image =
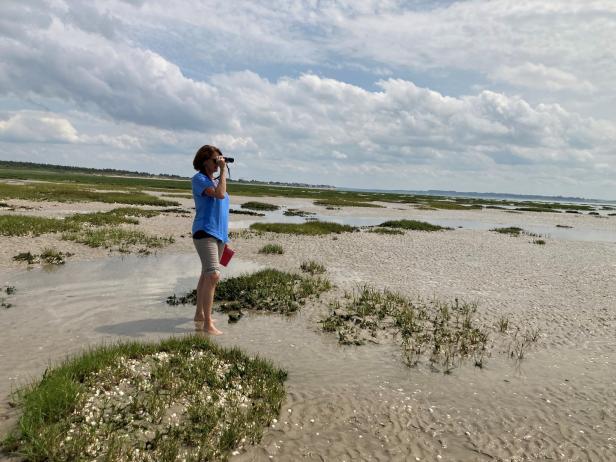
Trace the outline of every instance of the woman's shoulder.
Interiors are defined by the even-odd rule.
[[[212,183],[212,180],[206,175],[201,172],[197,172],[191,179],[192,183]]]

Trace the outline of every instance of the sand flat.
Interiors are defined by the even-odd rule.
[[[361,232],[315,237],[268,234],[236,240],[237,269],[267,266],[295,271],[302,260],[314,259],[324,264],[335,287],[332,298],[361,284],[398,291],[410,297],[474,300],[479,304],[481,317],[487,324],[506,314],[517,325],[540,329],[540,341],[520,364],[512,362],[495,350],[484,369],[462,366],[449,375],[431,372],[427,367],[405,368],[394,344],[340,347],[333,337],[318,332],[317,321],[328,308],[322,304],[309,305],[293,320],[257,314],[227,327],[219,342],[264,355],[289,370],[288,397],[277,425],[266,432],[262,444],[237,456],[236,460],[298,460],[438,460],[525,460],[613,460],[616,446],[616,243],[569,240],[546,237],[546,245],[536,245],[528,235],[516,238],[487,231],[461,228],[437,233],[410,232],[398,237]],[[0,312],[5,334],[0,341],[0,369],[5,370],[0,385],[0,430],[5,431],[16,416],[7,403],[11,388],[41,373],[47,364],[97,342],[133,338],[151,339],[190,332],[190,306],[171,311],[161,302],[167,294],[190,287],[199,270],[189,236],[191,218],[170,214],[142,220],[139,229],[156,235],[174,235],[176,242],[150,257],[121,257],[49,236],[0,238],[0,280],[18,286],[14,308]],[[233,206],[252,199],[324,214],[417,219],[460,219],[525,226],[563,224],[578,230],[616,231],[616,217],[604,218],[572,214],[532,213],[510,214],[500,210],[470,211],[423,211],[401,204],[385,204],[385,209],[348,207],[329,212],[305,199],[232,197]],[[50,272],[12,261],[12,256],[21,251],[37,252],[48,246],[75,253],[63,268]],[[96,210],[97,204],[58,204],[37,202],[23,205],[37,208],[26,212],[49,216]],[[256,253],[266,243],[280,243],[286,251],[281,257]],[[247,224],[247,216],[231,216],[232,223]],[[191,207],[191,200],[181,199],[183,207]]]

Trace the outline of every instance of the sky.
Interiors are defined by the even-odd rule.
[[[256,0],[252,1],[142,0],[0,0],[0,159],[175,174],[192,176],[192,159],[198,147],[211,143],[236,160],[231,169],[232,178],[310,183],[369,189],[449,190],[573,196],[616,200],[616,1],[612,0],[340,0]]]

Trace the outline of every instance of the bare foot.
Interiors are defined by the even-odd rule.
[[[205,331],[205,323],[202,321],[195,321],[194,323],[196,332],[197,331]]]
[[[211,324],[205,328],[206,332],[212,335],[220,335],[224,333],[215,327],[213,323],[209,323]]]

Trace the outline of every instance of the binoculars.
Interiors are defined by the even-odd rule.
[[[226,163],[232,163],[234,162],[234,158],[232,157],[227,157],[223,156],[223,160],[224,159]]]

